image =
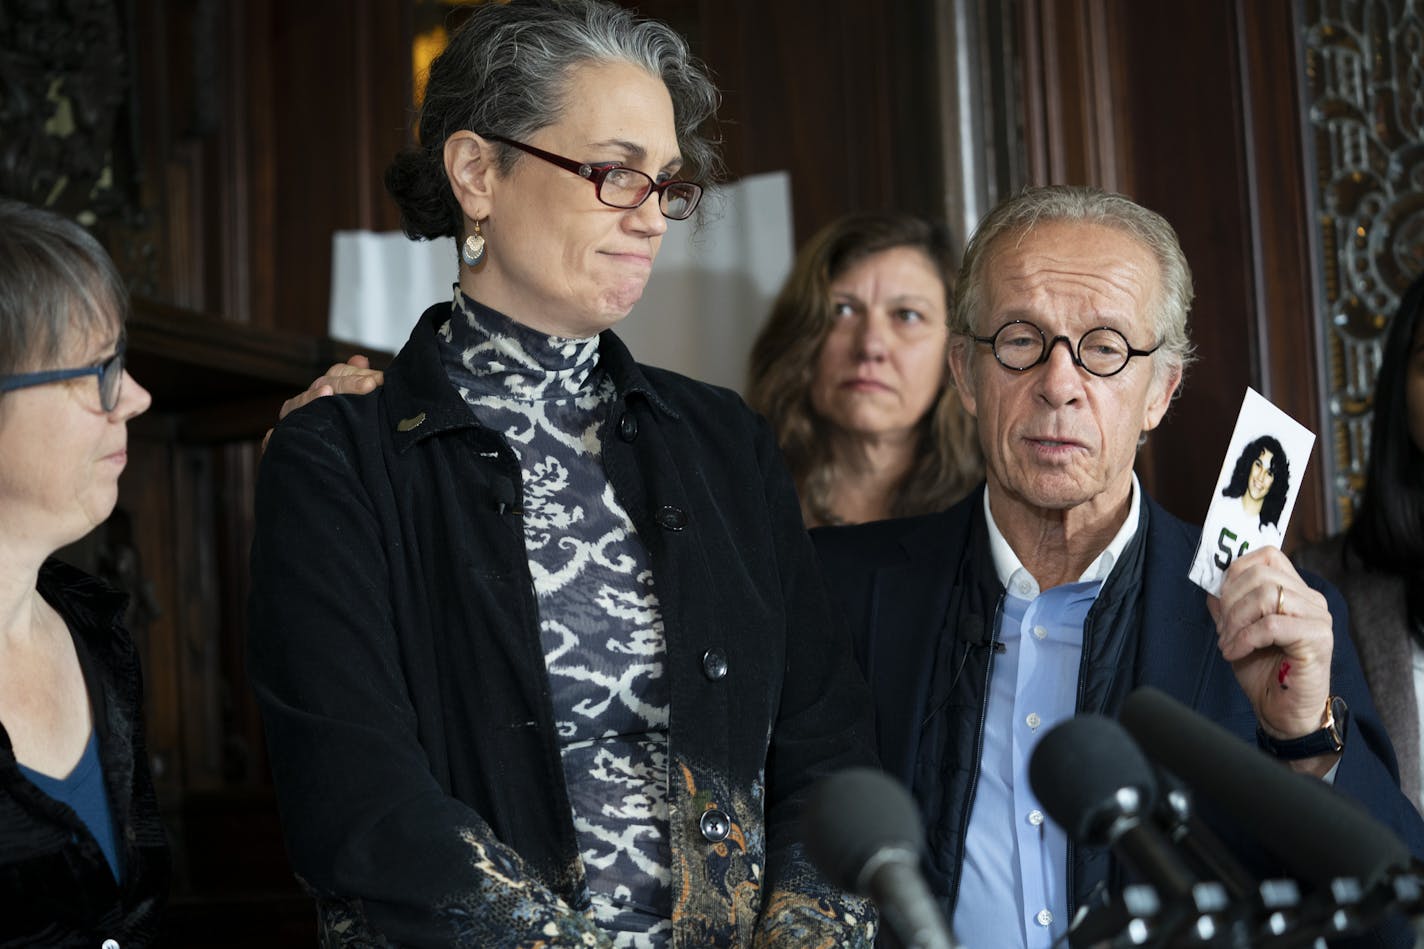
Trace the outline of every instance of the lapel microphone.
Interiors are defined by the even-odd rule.
[[[496,512],[500,515],[513,514],[517,516],[522,515],[523,509],[518,502],[514,484],[511,479],[503,475],[495,475],[491,481],[491,488],[494,498]]]

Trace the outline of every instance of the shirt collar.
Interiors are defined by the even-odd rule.
[[[996,573],[1001,584],[1016,596],[1031,600],[1040,593],[1037,581],[1024,567],[995,522],[989,503],[989,492],[985,490],[983,496],[984,513],[989,534],[989,545]],[[1131,498],[1129,512],[1122,525],[1107,546],[1089,565],[1077,582],[1100,582],[1106,579],[1127,545],[1136,533],[1140,521],[1141,491],[1137,475],[1132,471]]]

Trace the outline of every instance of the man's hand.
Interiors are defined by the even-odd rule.
[[[1207,607],[1216,625],[1220,652],[1232,665],[1237,678],[1252,705],[1261,728],[1271,737],[1284,740],[1301,737],[1319,730],[1330,689],[1330,672],[1333,649],[1333,623],[1325,598],[1302,580],[1287,557],[1275,547],[1264,547],[1236,559],[1223,578],[1220,598],[1208,596]],[[1294,769],[1322,776],[1338,761],[1339,753],[1290,763]]]
[[[370,369],[368,357],[358,354],[349,358],[347,362],[334,364],[321,376],[312,382],[305,391],[285,401],[279,411],[279,421],[295,410],[318,398],[335,394],[366,394],[383,384],[383,371]],[[262,448],[264,452],[272,433],[270,428],[263,437]]]

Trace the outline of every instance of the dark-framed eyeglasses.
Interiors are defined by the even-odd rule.
[[[1131,358],[1149,356],[1160,347],[1161,343],[1146,350],[1134,349],[1121,331],[1111,327],[1099,327],[1089,330],[1080,337],[1075,348],[1070,337],[1062,335],[1050,337],[1038,326],[1026,320],[1015,320],[1003,325],[991,336],[969,335],[975,342],[991,346],[995,358],[1005,368],[1021,373],[1048,361],[1054,346],[1060,341],[1065,344],[1075,365],[1096,376],[1109,378],[1123,370]]]
[[[104,412],[112,412],[117,405],[121,394],[125,357],[125,340],[120,338],[115,354],[101,364],[81,368],[48,370],[35,372],[4,375],[0,375],[0,393],[92,375],[97,377],[101,407]]]
[[[653,193],[658,193],[660,213],[672,220],[685,220],[693,214],[703,193],[702,185],[677,178],[658,182],[645,173],[616,163],[596,164],[576,161],[502,136],[483,135],[487,139],[508,145],[586,179],[594,184],[596,196],[601,203],[619,209],[636,209]]]

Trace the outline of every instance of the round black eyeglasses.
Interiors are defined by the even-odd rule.
[[[0,375],[0,393],[92,375],[97,377],[101,407],[104,412],[111,412],[116,408],[121,394],[125,355],[125,341],[120,339],[115,354],[101,364],[82,368],[49,370],[29,373]]]
[[[991,346],[996,360],[1007,369],[1022,373],[1048,361],[1054,346],[1060,341],[1066,344],[1075,365],[1096,376],[1107,377],[1115,375],[1124,369],[1131,358],[1149,356],[1160,347],[1161,343],[1146,350],[1133,349],[1121,331],[1110,327],[1097,327],[1082,334],[1075,348],[1069,336],[1059,335],[1050,338],[1041,328],[1029,321],[1017,320],[1002,325],[991,337],[968,334],[975,342]]]
[[[601,203],[619,209],[636,209],[655,191],[659,196],[659,209],[664,216],[672,220],[685,220],[693,214],[703,193],[702,186],[690,181],[675,179],[658,182],[645,173],[616,163],[598,164],[579,162],[502,136],[484,135],[483,137],[515,148],[586,179],[594,184],[596,196]]]

